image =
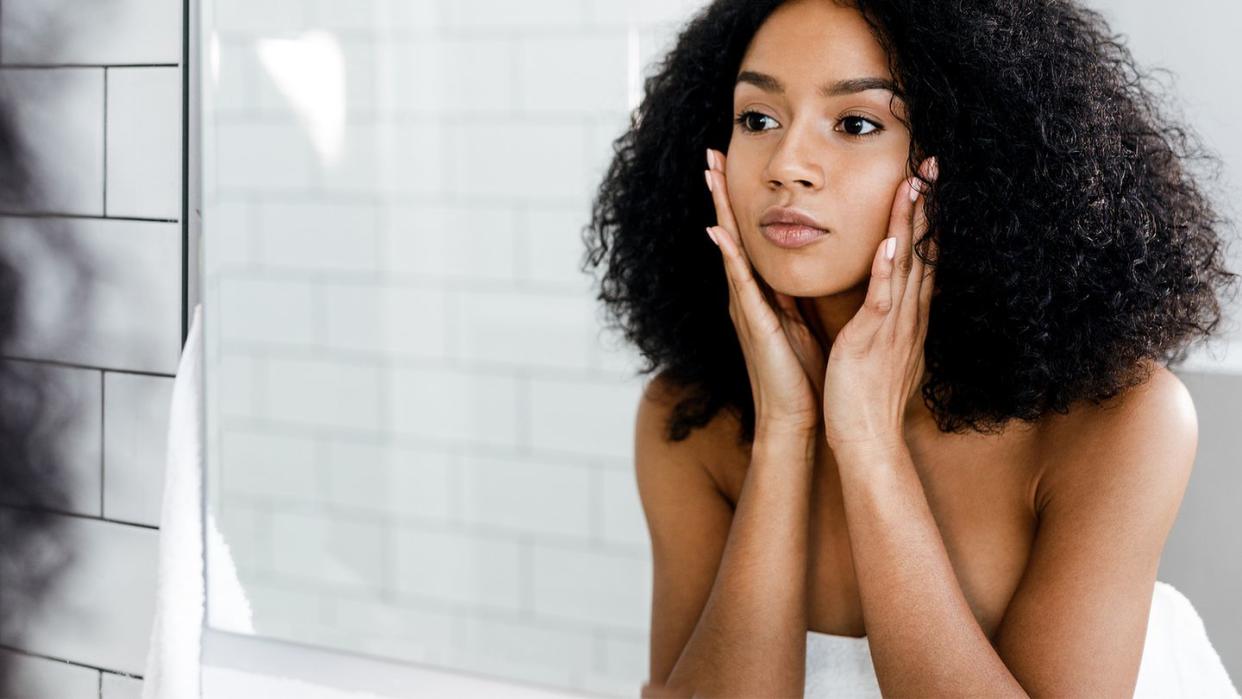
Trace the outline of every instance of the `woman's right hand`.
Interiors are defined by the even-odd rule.
[[[744,249],[728,197],[724,171],[725,155],[708,148],[707,185],[711,190],[717,216],[717,226],[708,227],[708,233],[721,250],[729,286],[729,310],[743,351],[755,406],[756,427],[816,431],[821,423],[820,413],[826,367],[823,349],[804,319],[793,297],[775,291],[753,275],[751,263]]]

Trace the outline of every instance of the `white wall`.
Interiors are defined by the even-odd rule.
[[[640,384],[630,377],[631,358],[600,343],[595,303],[577,269],[589,198],[638,89],[640,74],[695,2],[663,5],[602,0],[369,2],[214,0],[210,20],[219,48],[205,139],[208,349],[214,495],[263,635],[599,691],[630,692],[645,675],[650,604],[650,555],[633,480],[630,430]],[[1195,584],[1218,549],[1186,537],[1183,516],[1162,572],[1214,616],[1209,629],[1229,645],[1221,589]],[[1225,129],[1237,99],[1203,79],[1182,84],[1203,118],[1195,121],[1235,168],[1242,158],[1237,137]],[[1219,503],[1195,500],[1198,492],[1220,492],[1222,435],[1207,433],[1197,483],[1184,508],[1201,522],[1226,523]],[[1135,41],[1140,59],[1166,62],[1198,75],[1206,61],[1179,42]],[[315,78],[304,83],[263,58],[284,51]],[[1195,359],[1191,369],[1242,368],[1236,357]],[[1123,21],[1157,13],[1117,3]],[[1183,20],[1162,9],[1160,28]]]
[[[1115,32],[1122,35],[1143,67],[1166,69],[1155,76],[1171,90],[1172,107],[1180,112],[1185,124],[1202,136],[1204,145],[1222,159],[1224,168],[1219,181],[1203,180],[1222,212],[1242,226],[1242,134],[1236,127],[1242,108],[1242,95],[1238,90],[1236,39],[1242,28],[1242,3],[1213,0],[1190,0],[1177,4],[1155,0],[1088,0],[1085,4],[1100,11]],[[1229,335],[1220,343],[1199,351],[1186,362],[1186,370],[1242,375],[1242,293],[1228,310]],[[1232,271],[1242,273],[1242,229],[1235,227],[1228,232]]]
[[[1236,593],[1242,586],[1242,541],[1232,534],[1238,527],[1237,493],[1242,492],[1242,441],[1237,428],[1242,406],[1242,296],[1227,311],[1231,334],[1195,353],[1177,372],[1191,391],[1199,417],[1200,437],[1195,470],[1160,563],[1159,578],[1177,586],[1196,606],[1217,649],[1236,684],[1242,676],[1242,601]],[[1242,107],[1234,45],[1242,24],[1242,3],[1194,0],[1176,5],[1158,0],[1092,0],[1086,4],[1101,11],[1115,32],[1121,34],[1143,67],[1168,69],[1156,77],[1173,92],[1169,95],[1185,124],[1201,134],[1205,146],[1224,160],[1220,181],[1204,181],[1224,213],[1242,224],[1242,135],[1236,127]],[[1235,228],[1227,232],[1232,271],[1242,273],[1242,232]]]

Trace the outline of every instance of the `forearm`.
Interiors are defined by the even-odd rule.
[[[973,614],[959,584],[905,443],[896,441],[889,445],[834,448],[841,475],[847,525],[872,657],[883,693],[895,696],[1025,696],[1025,692],[998,655]]]
[[[666,684],[671,688],[708,696],[729,695],[801,696],[805,677],[806,578],[809,501],[816,432],[772,432],[761,427],[757,429],[750,464],[745,477],[717,574],[702,614]]]

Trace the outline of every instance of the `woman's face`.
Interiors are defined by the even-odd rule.
[[[729,197],[745,248],[759,275],[774,289],[796,297],[826,297],[866,283],[877,246],[888,234],[888,218],[897,188],[908,175],[907,160],[910,134],[896,116],[903,115],[900,99],[890,109],[891,91],[846,86],[825,97],[819,87],[859,79],[892,80],[885,53],[858,12],[826,0],[791,0],[774,11],[755,34],[741,63],[733,100],[734,116],[743,115],[743,122],[734,124],[726,160],[726,178]],[[771,207],[793,207],[812,217],[828,234],[799,248],[781,248],[763,236],[759,221]]]

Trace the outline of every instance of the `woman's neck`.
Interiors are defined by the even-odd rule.
[[[866,285],[850,289],[828,296],[809,298],[799,298],[797,302],[812,330],[818,338],[826,357],[837,334],[857,313],[866,298]]]

